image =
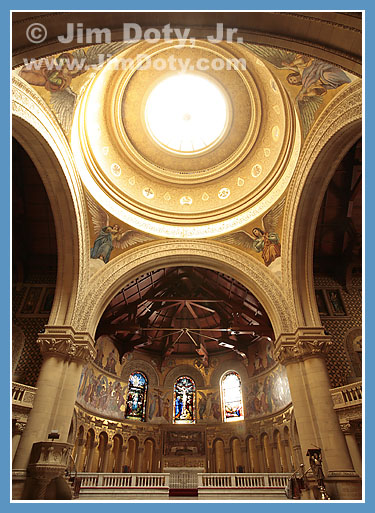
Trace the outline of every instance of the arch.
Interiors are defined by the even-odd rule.
[[[155,368],[148,362],[140,359],[130,360],[130,361],[124,365],[121,371],[121,379],[128,382],[131,373],[137,369],[143,373],[147,376],[149,386],[153,387],[155,386],[159,386],[159,377],[157,372]]]
[[[233,472],[243,472],[244,470],[244,462],[242,452],[241,444],[240,440],[236,437],[231,440],[232,458]]]
[[[222,408],[223,420],[225,422],[244,420],[243,396],[242,391],[242,384],[241,379],[238,373],[232,370],[227,370],[220,379],[220,388]]]
[[[72,456],[73,462],[73,466],[75,471],[80,472],[82,471],[82,459],[84,452],[84,435],[85,433],[84,426],[81,424],[78,428],[73,450]]]
[[[256,444],[256,440],[254,436],[251,435],[246,439],[248,457],[249,461],[249,472],[253,473],[257,473],[261,471],[259,461],[259,457]]]
[[[220,473],[224,473],[226,470],[225,458],[225,454],[224,443],[222,439],[216,439],[213,444],[214,460],[215,466],[214,468],[215,472]]]
[[[85,445],[84,448],[84,454],[82,460],[82,471],[85,472],[90,472],[92,469],[92,464],[94,448],[95,440],[95,432],[91,427],[87,432]]]
[[[138,465],[137,459],[139,442],[137,437],[133,436],[128,439],[126,446],[127,445],[126,455],[125,460],[125,467],[128,472],[137,472],[137,463]]]
[[[321,326],[315,295],[313,283],[313,254],[315,230],[322,200],[329,183],[339,163],[348,150],[361,135],[361,117],[362,113],[361,92],[361,81],[355,81],[339,92],[322,113],[312,128],[306,140],[295,170],[287,197],[284,215],[286,222],[283,229],[282,244],[284,250],[283,277],[288,296],[294,300],[298,326]]]
[[[101,431],[99,435],[99,440],[98,442],[96,454],[97,458],[96,465],[96,472],[105,472],[106,470],[106,459],[108,447],[108,435],[105,431]]]
[[[154,439],[150,438],[147,438],[144,443],[144,453],[143,462],[142,460],[143,465],[142,472],[147,472],[145,473],[153,472],[155,468],[155,449],[156,445]]]
[[[108,471],[117,473],[122,472],[123,468],[122,469],[123,447],[123,438],[121,434],[117,433],[112,437],[112,447],[108,467]]]
[[[58,253],[58,268],[55,295],[49,320],[49,324],[71,324],[73,314],[78,293],[82,284],[88,282],[89,240],[89,229],[82,187],[76,172],[69,144],[58,123],[43,101],[27,83],[18,77],[12,77],[12,89],[13,135],[31,158],[41,178],[49,198],[53,198],[51,205],[55,224]],[[66,276],[72,278],[67,281]]]
[[[77,313],[74,317],[74,322],[81,331],[87,331],[93,335],[104,310],[111,299],[124,285],[142,274],[159,268],[182,265],[199,266],[224,273],[234,278],[248,288],[260,301],[268,314],[276,336],[283,332],[291,332],[295,317],[293,306],[285,294],[284,289],[273,273],[253,257],[235,248],[230,248],[222,243],[210,240],[166,240],[128,250],[111,261],[103,268],[97,272],[90,282],[86,293],[77,306]]]
[[[245,365],[239,360],[233,359],[228,359],[228,360],[221,362],[217,368],[212,372],[210,380],[210,385],[214,387],[218,386],[222,377],[225,373],[230,371],[234,371],[239,374],[241,380],[241,384],[245,382],[248,376],[247,369]]]
[[[191,365],[177,365],[169,371],[165,377],[164,382],[164,388],[171,388],[174,386],[176,379],[181,376],[186,375],[190,377],[195,382],[196,388],[200,388],[204,387],[204,381],[202,376],[200,372]]]

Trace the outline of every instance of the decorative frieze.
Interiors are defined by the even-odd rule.
[[[332,344],[330,337],[324,334],[324,330],[320,328],[300,328],[293,334],[283,334],[276,340],[275,358],[284,365],[314,357],[324,357]]]
[[[87,362],[94,359],[96,352],[92,338],[88,333],[75,332],[71,327],[50,326],[52,327],[46,327],[45,333],[40,333],[37,341],[44,357],[48,356],[57,355],[69,360]]]

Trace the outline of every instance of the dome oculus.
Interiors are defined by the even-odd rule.
[[[154,140],[165,149],[187,155],[194,154],[207,150],[217,143],[224,136],[228,123],[228,106],[227,101],[222,91],[212,80],[197,74],[181,73],[168,77],[157,84],[151,91],[147,99],[145,109],[145,118],[147,129]]]

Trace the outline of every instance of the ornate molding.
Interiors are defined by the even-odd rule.
[[[173,239],[154,243],[146,244],[134,249],[128,250],[111,261],[91,278],[85,295],[77,306],[73,322],[82,331],[88,331],[93,333],[102,312],[116,291],[139,274],[155,268],[158,265],[179,265],[188,258],[190,262],[228,273],[246,286],[256,295],[267,311],[276,332],[290,331],[295,324],[294,306],[292,301],[288,300],[280,283],[270,271],[253,257],[233,248],[226,247],[224,252],[222,243],[214,241],[202,240],[181,241]]]
[[[339,133],[343,134],[342,139],[348,136],[342,130],[351,127],[362,119],[362,80],[357,80],[341,90],[326,107],[312,127],[306,139],[297,163],[295,171],[289,187],[284,213],[284,223],[282,239],[283,254],[282,265],[282,273],[284,289],[287,296],[295,302],[296,315],[302,319],[310,318],[318,320],[315,304],[315,296],[312,278],[312,242],[305,238],[315,234],[315,226],[309,225],[305,222],[299,223],[305,213],[301,201],[303,195],[315,196],[318,188],[322,194],[321,183],[327,178],[327,169],[323,164],[317,165],[319,157],[323,163],[325,151],[332,140]],[[312,313],[304,315],[298,311],[298,297],[305,297],[304,306]],[[303,284],[295,280],[294,273],[298,268],[302,268],[301,274]],[[310,219],[314,218],[310,203],[307,207],[310,213]],[[331,164],[330,169],[332,168],[332,153],[327,154]],[[306,298],[303,287],[309,288]],[[298,252],[294,252],[297,246],[299,248]]]
[[[323,328],[299,328],[294,334],[283,334],[276,340],[275,358],[284,365],[306,360],[308,358],[321,357],[325,357],[332,343],[329,336],[325,335]]]
[[[76,332],[70,327],[65,327],[51,326],[46,328],[46,332],[39,334],[37,341],[44,357],[53,356],[59,356],[71,361],[76,361],[87,362],[94,359],[96,352],[92,338],[88,333],[82,333]]]
[[[30,130],[24,128],[26,124],[33,128],[38,134],[39,139],[48,145],[49,162],[39,162],[38,169],[42,176],[44,183],[48,183],[50,189],[54,191],[56,198],[61,198],[62,192],[55,174],[42,171],[53,165],[52,156],[61,167],[60,178],[65,181],[71,197],[67,198],[72,211],[65,211],[67,202],[57,200],[53,205],[57,227],[61,227],[56,232],[58,239],[64,237],[59,246],[64,247],[65,243],[65,238],[71,236],[71,230],[77,229],[78,235],[78,254],[73,256],[78,262],[77,269],[75,273],[77,281],[77,299],[73,297],[73,301],[69,303],[72,314],[73,310],[72,303],[84,294],[86,284],[89,278],[89,223],[85,207],[85,200],[82,186],[68,141],[53,113],[42,98],[38,95],[34,88],[29,85],[14,72],[12,78],[12,113],[15,120],[20,119],[22,123],[13,123],[14,132],[17,137],[21,137],[23,146],[32,154],[36,142],[30,139]],[[62,258],[59,258],[59,269],[60,289],[64,289],[64,271],[69,260],[62,251]],[[75,215],[71,222],[64,222],[63,220],[72,218],[73,211]],[[55,298],[59,297],[60,290],[56,287]],[[69,305],[65,304],[60,305],[60,309],[67,309]],[[69,268],[68,273],[72,273],[73,269]]]

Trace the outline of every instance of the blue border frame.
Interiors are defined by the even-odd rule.
[[[374,18],[375,4],[369,0],[360,2],[336,1],[325,1],[317,0],[309,4],[293,1],[289,1],[285,3],[267,0],[260,3],[252,1],[238,0],[227,2],[220,0],[203,0],[177,3],[169,0],[149,1],[116,1],[111,2],[109,10],[189,10],[193,11],[206,10],[210,11],[227,10],[251,10],[272,11],[309,10],[320,11],[329,10],[338,11],[365,10],[365,34],[366,54],[371,57],[365,60],[367,65],[371,60],[375,29]],[[373,503],[374,495],[372,483],[375,453],[373,440],[372,427],[374,406],[371,387],[370,366],[374,351],[370,321],[370,316],[373,310],[372,290],[374,283],[374,272],[371,258],[374,253],[372,236],[366,239],[366,262],[365,291],[365,316],[367,323],[366,335],[368,334],[366,348],[367,373],[366,416],[366,504],[325,503],[327,507],[345,509],[369,507]],[[77,5],[76,1],[66,0],[63,5],[55,5],[45,1],[34,1],[2,2],[1,7],[2,16],[0,21],[2,28],[0,37],[4,48],[10,48],[10,10],[44,10],[48,11],[59,10],[105,10],[102,3],[95,0]],[[370,149],[373,145],[369,135],[366,147],[366,190],[365,217],[371,227],[373,211],[372,193],[374,189],[373,153]],[[10,174],[5,171],[0,192],[0,207],[8,227],[10,220]],[[4,345],[10,338],[10,306],[9,297],[6,293],[2,299],[2,336]],[[0,280],[0,286],[3,291],[10,290],[10,256],[5,248],[1,253],[1,261],[3,269]],[[3,147],[2,160],[7,170],[10,165],[10,149],[9,127],[4,122],[1,143]],[[210,507],[224,512],[231,503],[207,504],[202,503],[186,504],[180,502],[177,507],[179,511],[189,513],[192,506],[199,509]],[[6,455],[1,481],[3,493],[1,502],[3,507],[9,505],[9,467]],[[322,503],[302,504],[297,502],[295,503],[280,504],[260,503],[253,504],[258,508],[280,508],[284,509],[297,505],[310,508]],[[365,127],[371,135],[370,122],[373,111],[373,96],[370,92],[366,97],[366,120]],[[5,78],[1,83],[4,111],[10,116],[9,87]],[[135,503],[136,510],[152,508],[161,511],[170,506],[176,508],[174,503],[153,504]],[[6,358],[2,358],[2,376],[10,383],[10,363]],[[85,504],[77,502],[69,505],[93,509],[103,508],[103,504]],[[366,68],[366,84],[371,84],[373,70],[369,64]],[[245,512],[254,505],[246,503],[238,503],[235,507]],[[8,424],[2,425],[3,442],[9,438]],[[26,503],[28,508],[38,508],[39,504]],[[114,504],[110,507],[124,508],[123,504]],[[54,503],[54,507],[63,507],[67,504]],[[12,507],[18,508],[23,504],[11,504]],[[125,508],[131,504],[126,502]]]

